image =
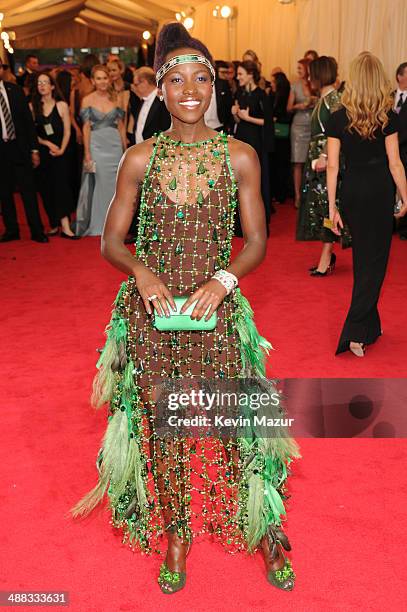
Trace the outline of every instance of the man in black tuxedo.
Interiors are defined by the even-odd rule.
[[[396,78],[398,83],[398,87],[394,94],[394,110],[399,114],[399,134],[398,132],[399,141],[400,157],[404,167],[407,177],[407,62],[403,62],[398,68],[396,72]],[[400,239],[407,240],[407,221],[406,216],[400,219],[398,228]]]
[[[153,136],[154,133],[167,130],[171,124],[171,117],[164,103],[157,95],[158,92],[156,84],[155,72],[150,67],[142,67],[135,71],[133,81],[134,89],[137,95],[130,96],[129,110],[130,114],[133,118],[133,128],[129,135],[130,144],[137,144]]]
[[[30,227],[32,240],[39,242],[48,242],[48,238],[44,235],[42,223],[40,217],[34,179],[33,168],[39,165],[40,160],[38,148],[38,142],[35,127],[30,110],[24,96],[22,89],[17,85],[3,81],[4,69],[8,67],[0,63],[0,201],[2,205],[3,219],[6,231],[0,238],[0,242],[6,242],[20,239],[16,210],[13,194],[16,182],[19,185],[28,223]]]
[[[26,56],[25,61],[25,67],[24,72],[20,75],[15,78],[17,82],[22,88],[25,84],[26,77],[30,74],[33,74],[39,70],[39,58],[35,55],[31,54]]]
[[[210,127],[218,131],[224,131],[231,134],[234,124],[233,117],[231,111],[233,103],[232,93],[228,82],[226,78],[226,70],[228,70],[228,65],[224,62],[220,60],[216,62],[217,76],[215,82],[213,94],[210,105],[205,114],[205,123]]]

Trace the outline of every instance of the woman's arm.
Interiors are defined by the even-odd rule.
[[[287,112],[291,113],[297,110],[304,110],[308,107],[305,103],[295,103],[295,92],[291,89],[290,94],[288,99],[287,108]]]
[[[124,119],[120,119],[117,125],[122,143],[123,153],[127,148],[127,136],[125,124]]]
[[[264,206],[261,195],[260,186],[260,166],[257,154],[254,149],[245,143],[235,140],[230,142],[230,153],[232,166],[239,185],[239,200],[240,216],[244,239],[244,247],[226,270],[233,274],[239,279],[258,266],[265,257],[267,236]],[[197,302],[190,317],[200,320],[208,309],[204,320],[208,320],[227,294],[223,285],[217,279],[211,279],[194,292],[185,303],[181,310],[183,313],[192,303]]]
[[[91,132],[90,125],[90,121],[88,120],[83,123],[82,132],[83,136],[84,156],[84,160],[89,163],[92,159],[90,149],[90,136]]]
[[[76,133],[76,139],[78,144],[82,144],[83,140],[82,133],[80,127],[76,121],[75,114],[75,89],[72,89],[70,93],[70,101],[69,106],[71,123]]]
[[[407,190],[405,170],[400,158],[399,151],[398,133],[396,132],[385,137],[385,143],[386,151],[389,163],[389,168],[395,182],[403,203],[403,206],[401,210],[396,216],[397,218],[405,215],[407,211]]]
[[[343,224],[336,205],[337,180],[339,169],[339,157],[341,145],[340,139],[331,137],[328,137],[327,149],[328,153],[327,168],[326,167],[327,177],[327,186],[329,205],[329,217],[333,224],[332,230],[335,234],[340,235],[339,227],[343,228]]]
[[[62,142],[59,148],[60,150],[60,155],[63,155],[69,142],[71,133],[71,125],[69,112],[69,108],[66,102],[60,100],[57,104],[57,109],[62,119],[64,129]]]
[[[238,115],[240,109],[238,100],[235,100],[233,106],[232,104],[231,111],[232,115],[235,122],[238,123],[240,122],[240,119]]]
[[[134,276],[136,280],[136,286],[143,300],[147,313],[152,315],[152,306],[147,297],[156,294],[159,298],[152,303],[160,314],[164,313],[169,316],[168,302],[175,310],[175,304],[169,290],[152,271],[131,254],[124,244],[124,240],[137,209],[141,186],[148,161],[152,153],[152,145],[150,139],[126,151],[121,160],[118,171],[115,193],[108,210],[101,240],[101,250],[103,257],[115,267],[128,275]]]
[[[264,118],[259,118],[251,117],[248,109],[239,109],[237,114],[240,119],[248,122],[253,124],[263,126],[264,124]]]
[[[83,123],[82,126],[83,141],[84,151],[84,159],[85,163],[89,164],[92,160],[90,148],[91,130],[90,120],[82,116],[81,118]],[[81,112],[88,108],[88,104],[92,101],[91,100],[92,93],[82,98],[81,105]]]

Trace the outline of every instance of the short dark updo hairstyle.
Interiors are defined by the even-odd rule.
[[[193,38],[182,24],[178,22],[174,22],[163,26],[159,34],[156,47],[154,62],[154,69],[156,73],[159,70],[165,62],[167,54],[178,49],[185,48],[185,47],[194,49],[200,54],[204,56],[214,65],[212,56],[208,49],[202,42],[197,39]]]
[[[326,56],[321,56],[311,62],[309,68],[311,82],[317,83],[320,88],[335,83],[338,75],[338,66],[335,58]]]
[[[256,62],[248,60],[245,61],[239,63],[240,68],[241,67],[249,74],[253,75],[253,80],[256,85],[259,83],[261,75],[258,66]]]

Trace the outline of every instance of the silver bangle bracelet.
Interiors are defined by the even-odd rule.
[[[233,274],[225,270],[218,270],[213,276],[212,278],[218,281],[223,285],[226,290],[228,295],[237,287],[238,281],[237,277]]]

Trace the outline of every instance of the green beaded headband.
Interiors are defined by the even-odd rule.
[[[158,70],[156,74],[156,78],[157,86],[167,72],[175,66],[180,64],[187,63],[200,63],[205,65],[210,71],[213,83],[215,80],[216,76],[214,68],[211,63],[206,57],[202,55],[192,54],[186,54],[173,57],[167,62]]]

